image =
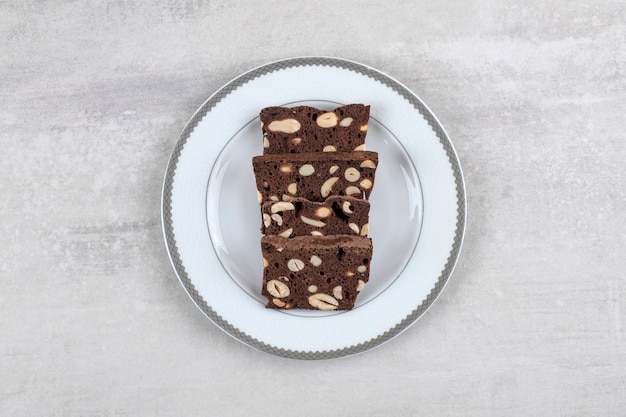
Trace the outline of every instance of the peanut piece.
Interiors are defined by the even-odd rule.
[[[283,165],[278,169],[283,173],[291,173],[292,171],[292,167],[290,165],[286,164],[284,165]]]
[[[290,290],[288,286],[284,283],[278,280],[273,279],[268,282],[266,286],[267,291],[273,296],[277,298],[282,298],[286,297],[290,295]]]
[[[368,268],[364,265],[359,265],[361,266],[357,267],[357,272],[361,273],[365,273],[367,269]]]
[[[289,194],[295,195],[297,191],[297,182],[296,184],[295,182],[288,185],[287,190]]]
[[[325,198],[329,196],[332,190],[333,185],[337,182],[339,178],[337,177],[331,177],[322,184],[320,192],[321,192],[321,196]]]
[[[263,146],[264,148],[268,148],[270,147],[270,143],[267,137],[264,137],[263,142]]]
[[[336,147],[332,145],[328,145],[323,148],[323,152],[335,152],[337,151]]]
[[[372,160],[368,159],[365,160],[361,162],[360,167],[364,168],[368,168],[375,169],[376,167],[376,166]]]
[[[358,280],[358,284],[356,290],[358,292],[359,292],[364,288],[365,284],[365,282],[361,280]]]
[[[349,127],[353,121],[353,118],[349,117],[345,117],[347,118],[342,119],[340,123],[338,124],[342,127]]]
[[[363,144],[358,146],[353,150],[356,151],[364,151],[366,150],[366,146],[367,145]]]
[[[349,223],[349,227],[352,231],[358,235],[360,231],[360,229],[358,225],[354,223]]]
[[[285,306],[286,304],[284,302],[277,298],[273,298],[272,302],[273,302],[274,305],[281,308]]]
[[[314,167],[310,164],[305,164],[300,167],[299,170],[300,175],[304,176],[308,176],[312,175],[315,171]]]
[[[330,167],[329,172],[332,175],[336,173],[339,168],[339,166],[335,165]]]
[[[295,206],[290,202],[286,202],[282,201],[284,202],[278,202],[272,205],[270,210],[272,214],[289,210],[295,210]]]
[[[313,293],[317,292],[318,288],[318,287],[314,285],[310,285],[307,289],[309,292]]]
[[[316,120],[317,125],[324,128],[328,128],[333,127],[337,125],[338,119],[337,115],[333,112],[328,112],[318,116]]]
[[[356,168],[350,167],[345,170],[344,175],[347,181],[352,182],[353,182],[357,181],[360,177],[360,173]]]
[[[312,257],[311,255],[310,262],[311,264],[316,267],[320,266],[322,262],[321,258],[315,255],[313,255]]]
[[[333,295],[336,299],[341,300],[342,300],[342,288],[341,286],[337,286],[333,288]]]
[[[265,213],[263,213],[263,222],[265,226],[265,227],[269,227],[271,223],[271,218],[269,214]]]
[[[367,236],[369,232],[369,223],[367,223],[362,226],[360,235],[363,236]]]
[[[310,305],[320,310],[337,310],[339,302],[336,299],[329,295],[321,293],[317,293],[309,296],[308,300]]]
[[[304,267],[305,266],[304,262],[299,259],[293,258],[288,261],[287,266],[290,271],[295,272],[301,271]]]
[[[362,192],[358,187],[354,186],[348,186],[345,191],[345,194],[349,196],[357,195],[361,195],[362,193]]]
[[[324,222],[306,217],[302,215],[301,218],[302,222],[311,226],[318,227],[323,227],[327,224]]]
[[[329,208],[325,206],[321,206],[316,209],[315,214],[318,218],[326,218],[328,217],[332,214],[332,210]]]
[[[371,188],[372,186],[372,181],[369,179],[365,179],[361,181],[359,185],[360,185],[360,187],[367,190]]]
[[[280,233],[279,236],[287,238],[290,237],[293,231],[293,228],[290,228]],[[279,252],[282,251],[282,247],[280,250],[277,249]]]
[[[271,122],[268,126],[267,130],[274,132],[280,132],[289,134],[297,132],[300,129],[301,125],[296,119],[286,119],[282,120],[276,120]]]
[[[282,216],[276,213],[271,215],[271,219],[272,219],[276,222],[278,226],[282,226],[283,222]]]

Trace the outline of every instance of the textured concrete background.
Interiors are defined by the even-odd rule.
[[[0,416],[339,415],[343,416],[412,415],[461,416],[626,416],[626,255],[626,128],[626,27],[624,1],[429,1],[258,2],[200,1],[119,1],[0,1],[0,237]],[[209,95],[239,73],[272,60],[299,55],[325,55],[351,59],[376,67],[406,84],[428,104],[450,133],[465,171],[469,208],[466,243],[455,275],[437,303],[417,324],[388,344],[356,357],[322,362],[286,360],[252,350],[220,332],[192,304],[175,277],[164,248],[160,222],[160,194],[165,167],[173,145],[189,117]]]

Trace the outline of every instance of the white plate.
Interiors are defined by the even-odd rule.
[[[380,345],[404,331],[424,313],[442,291],[453,270],[461,248],[465,226],[465,189],[460,165],[452,145],[440,123],[418,97],[397,81],[368,66],[336,58],[306,57],[289,59],[264,65],[239,76],[211,96],[192,117],[178,139],[166,171],[162,200],[162,213],[165,241],[173,267],[187,293],[208,318],[228,334],[250,346],[280,356],[303,359],[329,359],[359,353]],[[374,247],[369,283],[360,294],[354,309],[347,312],[280,311],[264,308],[265,299],[261,297],[262,263],[260,248],[260,216],[251,159],[263,153],[262,136],[258,114],[262,107],[304,105],[327,109],[350,103],[362,103],[371,105],[371,116],[367,138],[367,149],[379,152],[376,182],[371,196],[370,233]]]

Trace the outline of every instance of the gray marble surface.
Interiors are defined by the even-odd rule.
[[[0,307],[0,416],[335,415],[339,416],[418,415],[455,416],[626,416],[626,255],[626,126],[626,30],[624,2],[615,0],[572,2],[564,1],[318,2],[170,1],[166,2],[90,1],[0,1],[0,193],[1,278]],[[311,362],[284,359],[258,352],[232,339],[208,321],[190,301],[177,280],[164,248],[160,220],[160,194],[166,162],[180,131],[199,105],[228,80],[251,68],[283,57],[321,55],[352,59],[380,69],[406,84],[430,106],[449,132],[464,168],[468,197],[468,226],[463,252],[452,280],[434,307],[404,334],[376,350],[340,360]]]

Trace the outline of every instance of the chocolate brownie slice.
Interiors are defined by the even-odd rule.
[[[323,202],[312,202],[303,198],[294,198],[287,202],[265,202],[262,206],[263,224],[260,231],[265,235],[277,235],[285,237],[308,236],[339,235],[367,236],[369,229],[368,219],[370,204],[367,200],[346,196],[330,196]]]
[[[369,277],[370,261],[372,257],[372,243],[370,238],[357,236],[302,236],[289,239],[277,236],[264,236],[261,241],[264,269],[262,295],[267,298],[266,308],[285,309],[337,310],[349,310],[353,308],[358,295],[368,281]]]
[[[302,197],[312,201],[321,202],[331,195],[345,195],[368,199],[373,187],[376,167],[378,163],[378,153],[369,151],[344,152],[325,153],[319,152],[296,154],[283,154],[256,156],[252,159],[257,187],[259,204],[268,201],[281,201],[288,200],[294,197]]]
[[[350,104],[328,111],[307,106],[289,107],[270,107],[262,109],[260,116],[264,142],[264,154],[298,153],[309,152],[347,152],[355,150],[365,150],[365,139],[368,126],[370,107],[362,104]]]

